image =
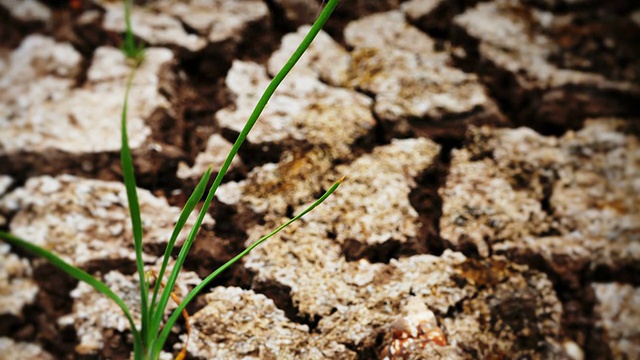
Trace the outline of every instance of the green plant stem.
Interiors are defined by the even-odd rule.
[[[163,260],[160,270],[157,276],[157,280],[155,285],[150,307],[150,312],[152,315],[155,311],[158,292],[174,247],[176,240],[187,221],[189,216],[200,200],[203,195],[211,175],[211,167],[209,167],[187,201],[181,212],[178,220],[175,225],[171,236],[164,253]]]
[[[146,340],[142,343],[148,344],[153,335],[147,329],[149,313],[148,308],[148,285],[146,282],[142,252],[142,240],[143,234],[141,216],[136,184],[132,157],[128,142],[127,120],[128,100],[133,79],[135,75],[135,70],[132,71],[127,81],[125,96],[121,117],[121,131],[122,135],[121,154],[121,159],[123,175],[129,206],[136,259],[136,266],[139,278],[141,309],[141,336]]]
[[[238,153],[239,149],[243,143],[277,88],[301,57],[322,28],[335,8],[338,4],[340,0],[330,0],[324,8],[303,40],[287,62],[271,81],[262,95],[244,127],[240,133],[217,175],[210,189],[194,226],[183,246],[176,260],[173,270],[168,278],[167,285],[164,289],[151,323],[151,331],[155,333],[159,328],[162,318],[163,313],[166,308],[170,295],[173,290],[178,275],[182,268],[184,262],[206,213],[210,206],[214,196],[229,168],[232,161]]]
[[[201,282],[188,294],[174,311],[167,321],[164,328],[159,336],[158,341],[154,346],[156,355],[160,352],[172,327],[180,316],[182,311],[209,283],[221,273],[250,252],[259,245],[279,232],[311,211],[329,197],[340,185],[344,178],[343,177],[332,185],[324,194],[305,210],[265,236],[256,241],[240,253],[217,269],[209,275]]]

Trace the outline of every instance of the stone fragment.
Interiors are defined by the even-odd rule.
[[[0,199],[0,206],[6,211],[16,212],[10,224],[10,230],[13,234],[55,253],[66,261],[81,267],[90,267],[102,262],[135,258],[125,186],[121,183],[82,179],[67,175],[55,177],[44,176],[29,179],[25,185]],[[144,237],[143,243],[148,246],[164,246],[169,240],[175,223],[180,213],[180,209],[168,205],[165,199],[155,197],[148,190],[138,189]],[[179,245],[186,237],[186,232],[194,223],[196,216],[192,216],[178,240]],[[208,217],[203,226],[213,226],[213,220]],[[145,259],[153,261],[155,254],[145,253]]]
[[[529,259],[541,256],[555,272],[563,278],[576,284],[581,277],[603,267],[614,272],[636,271],[640,255],[639,202],[640,178],[638,138],[629,131],[629,122],[613,119],[587,120],[584,130],[569,132],[560,138],[541,136],[529,129],[499,130],[485,128],[473,131],[470,135],[470,144],[465,148],[454,152],[450,171],[445,185],[440,191],[443,201],[443,213],[440,223],[441,235],[459,249],[476,249],[482,257],[492,253],[504,253],[519,259]]]
[[[0,315],[11,315],[17,317],[21,317],[24,306],[31,304],[35,301],[35,298],[38,291],[38,287],[32,278],[32,269],[30,264],[27,260],[9,252],[11,247],[5,243],[0,243]]]
[[[138,37],[151,46],[171,46],[185,49],[192,52],[202,50],[207,44],[206,40],[194,34],[188,34],[178,19],[165,13],[158,12],[146,6],[133,6],[131,13],[131,22],[136,25],[132,27],[133,34]],[[125,21],[124,6],[120,3],[103,0],[98,2],[105,10],[103,24],[104,30],[122,33],[126,30]],[[147,58],[152,57],[147,54]]]
[[[366,17],[350,23],[345,30],[345,39],[348,45],[353,47],[350,85],[375,96],[374,111],[387,125],[392,134],[431,133],[442,127],[464,129],[460,122],[467,123],[505,122],[475,75],[463,72],[449,65],[451,60],[447,52],[435,51],[435,42],[425,34],[406,23],[403,15],[399,10]]]
[[[357,353],[334,341],[327,341],[321,336],[311,334],[308,326],[295,323],[288,319],[282,310],[277,308],[272,300],[261,294],[257,294],[252,291],[233,287],[227,288],[217,287],[205,296],[206,306],[191,316],[192,332],[188,347],[189,354],[198,358],[288,359],[300,358],[309,359],[357,359]],[[183,341],[186,335],[181,335]]]
[[[349,53],[326,33],[321,31],[316,37],[307,50],[288,75],[289,78],[296,78],[306,76],[318,78],[330,85],[335,86],[344,86],[348,79],[348,72],[350,68],[351,60]],[[268,63],[268,71],[271,76],[275,76],[277,73],[285,64],[306,35],[311,26],[306,25],[298,28],[297,32],[288,34],[283,37],[280,48],[275,52],[271,56]]]
[[[9,360],[18,358],[22,360],[51,360],[55,359],[53,356],[44,350],[38,345],[30,343],[21,342],[17,342],[12,339],[4,337],[0,337],[0,360]]]
[[[369,109],[372,100],[351,90],[327,86],[314,77],[301,76],[289,78],[283,82],[247,138],[248,143],[266,145],[270,143],[281,144],[287,140],[300,141],[305,140],[315,146],[326,146],[334,157],[344,157],[351,153],[351,146],[358,138],[366,135],[374,127],[375,121]],[[226,79],[226,85],[235,98],[234,104],[217,112],[215,117],[221,127],[239,133],[243,128],[260,96],[269,83],[265,68],[253,62],[234,61]]]
[[[455,17],[456,41],[463,44],[473,56],[467,59],[469,67],[483,75],[499,98],[510,106],[520,123],[529,122],[537,129],[562,129],[568,127],[577,128],[585,117],[616,116],[636,116],[640,114],[636,105],[640,97],[640,89],[634,76],[607,74],[608,68],[617,67],[612,65],[590,66],[583,70],[579,64],[589,64],[601,54],[615,52],[603,49],[572,60],[573,64],[563,64],[565,54],[576,54],[577,41],[585,43],[594,41],[583,35],[570,39],[566,34],[586,34],[610,38],[616,49],[630,46],[619,35],[611,36],[615,31],[609,31],[604,35],[586,27],[581,27],[580,23],[589,23],[593,21],[564,16],[526,6],[520,1],[499,0],[492,2],[483,2]],[[601,23],[599,29],[607,29],[609,25]]]
[[[45,5],[35,0],[0,0],[0,7],[1,7],[9,11],[10,15],[15,19],[23,23],[39,22],[44,23],[49,23],[52,19],[52,11]]]
[[[77,287],[70,293],[73,300],[73,312],[58,319],[58,323],[63,326],[72,325],[75,329],[79,341],[76,347],[76,352],[81,355],[97,354],[105,345],[104,334],[110,330],[122,333],[130,329],[130,325],[121,308],[103,294],[99,293],[86,283],[80,282]],[[103,276],[102,281],[117,295],[123,299],[136,323],[140,323],[140,289],[138,283],[138,274],[124,275],[117,271],[110,271]],[[191,289],[197,285],[202,280],[193,272],[180,272],[173,292],[181,299],[185,297]],[[170,299],[167,305],[167,315],[177,307],[174,301]],[[158,274],[162,260],[160,259],[152,268]],[[172,270],[173,262],[169,263],[166,275]]]
[[[632,359],[640,357],[640,331],[637,326],[640,322],[640,290],[636,287],[630,285],[617,283],[594,283],[592,286],[598,301],[595,312],[599,318],[597,326],[603,329],[606,333],[612,357],[616,359]]]

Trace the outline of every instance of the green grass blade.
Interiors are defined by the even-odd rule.
[[[135,342],[134,346],[141,348],[141,339],[132,316],[126,305],[120,297],[116,294],[105,284],[84,271],[66,262],[62,259],[49,251],[6,232],[0,231],[0,238],[6,241],[11,245],[15,245],[47,260],[52,264],[76,279],[86,283],[115,302],[123,311],[130,324],[131,329]]]
[[[172,327],[180,316],[183,309],[214,279],[221,273],[252,251],[256,247],[288,226],[292,223],[298,220],[311,211],[329,197],[340,185],[344,177],[339,180],[317,200],[302,212],[285,223],[267,235],[261,238],[252,244],[240,253],[210,274],[189,293],[182,301],[169,318],[154,347],[157,354],[162,349]]]
[[[136,45],[131,22],[131,0],[124,0],[125,26],[125,32],[121,50],[125,55],[128,58],[133,60],[136,66],[140,64],[144,58],[145,51],[143,45]]]
[[[214,196],[223,179],[227,172],[232,161],[238,153],[239,149],[243,143],[277,88],[285,78],[310,45],[328,19],[340,0],[330,0],[328,2],[301,43],[284,66],[276,75],[267,87],[239,135],[215,179],[206,198],[197,220],[182,248],[179,254],[173,269],[167,281],[167,285],[163,291],[162,295],[152,321],[154,324],[159,322],[168,302],[170,293],[172,291],[179,272],[195,238],[206,213],[210,206]]]
[[[142,321],[141,332],[143,339],[148,340],[147,334],[148,318],[149,314],[148,309],[148,286],[146,285],[143,259],[142,258],[142,240],[143,234],[141,216],[136,184],[132,157],[128,142],[127,121],[128,98],[135,71],[132,71],[127,81],[124,103],[122,108],[121,123],[122,142],[121,147],[121,157],[122,169],[129,207],[136,259],[136,266],[139,277],[141,301],[141,313]]]
[[[163,278],[177,238],[184,227],[188,218],[202,197],[206,189],[206,187],[211,176],[211,167],[205,173],[184,206],[165,250],[163,261],[162,265],[160,269],[154,290],[150,307],[151,317],[152,321],[155,317],[154,314],[156,305],[157,297],[161,281]],[[150,333],[155,334],[160,327],[160,323],[152,323],[150,325]]]

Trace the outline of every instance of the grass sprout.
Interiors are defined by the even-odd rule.
[[[216,192],[245,139],[255,124],[272,95],[310,45],[338,4],[340,0],[329,0],[321,12],[306,36],[287,62],[271,81],[262,95],[217,174],[202,205],[194,224],[181,248],[166,282],[164,281],[168,265],[178,237],[184,228],[188,218],[203,197],[212,174],[211,167],[204,173],[182,210],[167,244],[162,264],[152,287],[150,283],[150,273],[145,271],[142,248],[143,240],[142,218],[138,197],[132,156],[128,141],[127,124],[127,115],[129,94],[135,74],[135,66],[127,80],[121,116],[121,162],[124,182],[128,200],[139,285],[141,322],[136,324],[131,312],[122,299],[105,284],[81,269],[66,262],[51,252],[9,233],[0,231],[0,238],[12,245],[17,246],[45,259],[78,280],[86,283],[112,300],[121,308],[130,325],[133,342],[134,360],[153,360],[158,359],[172,328],[181,315],[187,320],[186,307],[211,281],[255,248],[289,225],[302,217],[324,201],[338,188],[344,178],[337,181],[319,198],[304,210],[271,232],[258,240],[210,274],[179,302],[173,291],[178,277]],[[144,49],[142,45],[136,45],[131,26],[131,0],[125,0],[126,29],[122,47],[122,52],[138,66],[144,57]],[[170,297],[177,303],[177,307],[163,322]],[[185,356],[182,351],[178,356]]]

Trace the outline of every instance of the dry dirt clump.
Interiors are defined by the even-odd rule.
[[[640,357],[640,332],[637,327],[640,322],[640,290],[636,287],[626,284],[612,283],[607,284],[603,283],[592,284],[598,303],[595,310],[600,320],[597,326],[605,331],[613,358],[620,359],[634,359]]]
[[[344,157],[350,150],[349,145],[369,131],[374,125],[374,120],[369,108],[372,101],[365,96],[350,90],[328,86],[313,76],[299,76],[286,79],[263,113],[247,139],[250,144],[282,143],[286,140],[305,141],[317,146],[326,144],[334,153],[334,157]],[[239,133],[247,120],[260,96],[270,80],[263,66],[249,62],[235,61],[226,77],[226,84],[235,99],[234,104],[217,112],[215,117],[221,127]],[[329,134],[342,136],[340,138],[328,137]]]
[[[12,233],[53,252],[68,262],[81,267],[90,267],[99,263],[122,260],[131,260],[135,259],[128,209],[125,186],[121,183],[82,179],[67,175],[55,177],[48,176],[32,178],[23,186],[0,199],[0,207],[6,212],[14,212],[9,228]],[[158,254],[152,249],[164,246],[170,237],[175,222],[179,215],[180,209],[168,205],[165,199],[155,197],[147,190],[139,189],[138,191],[143,223],[146,259],[153,261]],[[213,227],[213,219],[207,218],[206,226]],[[186,237],[185,233],[179,238],[178,245]],[[187,228],[193,224],[194,217],[187,224]]]
[[[585,19],[569,14],[564,16],[525,5],[523,1],[498,0],[490,2],[483,2],[455,17],[453,23],[456,28],[456,40],[471,50],[467,59],[470,68],[482,74],[492,89],[522,123],[530,120],[535,128],[556,131],[567,126],[576,128],[585,117],[604,116],[635,116],[639,114],[636,104],[640,97],[640,90],[632,70],[621,76],[608,74],[606,69],[613,66],[605,64],[596,67],[569,65],[564,57],[578,52],[573,47],[579,47],[580,43],[591,49],[599,49],[600,45],[590,37],[606,37],[608,44],[621,53],[627,45],[618,35],[634,30],[617,31],[613,28],[600,25],[594,30],[580,24],[590,24],[601,19]],[[603,49],[571,60],[579,64],[595,64],[599,53],[613,51]],[[636,59],[621,60],[622,65],[628,63],[640,69]],[[577,34],[574,38],[567,34]]]
[[[443,199],[442,236],[459,249],[476,250],[482,257],[493,253],[505,253],[519,258],[541,256],[555,272],[567,280],[576,281],[581,276],[602,268],[612,272],[636,271],[640,257],[639,198],[638,138],[627,131],[629,122],[613,119],[588,120],[583,130],[568,133],[559,138],[542,136],[529,129],[495,130],[487,128],[477,129],[471,132],[469,146],[453,152],[451,170],[441,194]]]
[[[393,260],[388,264],[372,262],[366,259],[351,262],[347,260],[372,250],[377,256],[384,251],[384,244],[399,242],[404,246],[412,241],[418,226],[417,215],[407,199],[415,177],[432,165],[440,148],[426,139],[408,139],[395,141],[336,169],[336,173],[349,173],[349,178],[326,204],[270,240],[268,245],[257,248],[244,259],[245,267],[254,273],[252,288],[273,298],[276,305],[284,309],[289,318],[307,320],[317,324],[316,332],[323,340],[338,343],[374,358],[407,352],[416,358],[466,358],[475,353],[485,355],[496,352],[526,354],[561,354],[558,339],[561,308],[549,281],[542,274],[512,265],[504,259],[497,258],[479,262],[467,259],[461,254],[447,251],[440,257],[425,255]],[[278,199],[256,197],[255,201],[269,202],[269,207],[254,203],[252,190],[270,183],[257,176],[258,171],[266,171],[266,166],[258,169],[241,184],[228,183],[222,196],[231,199],[231,189],[240,193],[237,205],[265,213],[266,225],[250,228],[248,244],[285,219],[283,212],[288,205],[299,211],[312,198],[310,190],[300,186],[294,188],[301,192],[296,202],[280,203]],[[410,298],[417,298],[427,309],[414,314],[406,308]],[[406,328],[407,334],[415,334],[411,343],[397,334]],[[292,351],[295,345],[273,344],[280,351]],[[266,337],[254,347],[270,347],[270,336]],[[225,333],[215,332],[214,339],[225,338]],[[241,333],[226,326],[224,330],[232,334]],[[521,341],[520,330],[525,330],[526,341]],[[414,328],[424,320],[422,328]],[[480,328],[484,336],[476,336]],[[227,342],[207,340],[211,343]]]
[[[130,69],[123,54],[117,48],[103,47],[96,49],[83,86],[77,87],[76,82],[80,69],[81,56],[69,44],[57,43],[50,39],[36,34],[25,39],[19,48],[13,52],[4,70],[0,66],[0,101],[8,105],[0,110],[0,158],[12,171],[19,173],[32,167],[43,173],[52,172],[73,168],[75,173],[108,171],[114,160],[100,158],[118,152],[120,147],[120,129],[117,125],[121,115],[123,96]],[[168,111],[169,103],[160,92],[160,73],[173,62],[173,54],[167,49],[151,48],[146,51],[148,59],[138,70],[132,85],[130,101],[128,126],[131,148],[136,154],[149,153],[158,150],[162,146],[151,141],[152,129],[147,123],[156,127]],[[141,169],[146,173],[160,167],[160,163]]]
[[[277,308],[272,300],[261,294],[234,287],[217,287],[204,297],[207,305],[191,317],[193,330],[188,349],[189,354],[199,359],[232,358],[240,357],[244,359],[357,359],[357,353],[334,341],[326,340],[320,335],[311,335],[308,326],[293,322],[287,318],[282,310]]]
[[[21,342],[17,342],[9,338],[4,337],[0,337],[0,359],[5,360],[15,359],[18,354],[20,359],[29,360],[52,360],[56,358],[44,350],[39,346],[35,344]]]
[[[38,287],[32,278],[32,269],[30,264],[27,260],[9,252],[11,247],[7,244],[1,243],[0,249],[0,317],[7,315],[18,317],[22,317],[22,310],[25,306],[33,303],[38,291]]]
[[[115,334],[123,335],[130,327],[129,322],[118,306],[104,295],[97,292],[86,283],[80,282],[76,288],[70,292],[73,302],[72,312],[59,318],[58,323],[62,326],[69,326],[73,327],[78,337],[78,341],[75,350],[78,354],[85,355],[96,354],[108,346]],[[121,298],[130,310],[135,322],[140,323],[140,294],[137,274],[125,275],[117,271],[110,271],[101,277],[101,280]],[[176,283],[174,294],[179,298],[183,298],[195,286],[202,280],[193,272],[181,272]],[[162,261],[160,260],[150,268],[157,274],[159,272]],[[167,306],[168,311],[175,309],[177,305],[171,299]],[[171,271],[174,263],[170,262],[167,268],[167,274]]]
[[[348,45],[355,49],[351,52],[352,60],[348,84],[375,97],[374,111],[381,120],[386,123],[392,134],[439,134],[436,129],[446,127],[450,132],[463,131],[463,124],[476,123],[504,123],[505,120],[475,75],[466,73],[451,66],[451,58],[448,52],[435,50],[435,41],[427,35],[408,24],[400,10],[368,16],[350,23],[345,30],[345,39]]]

